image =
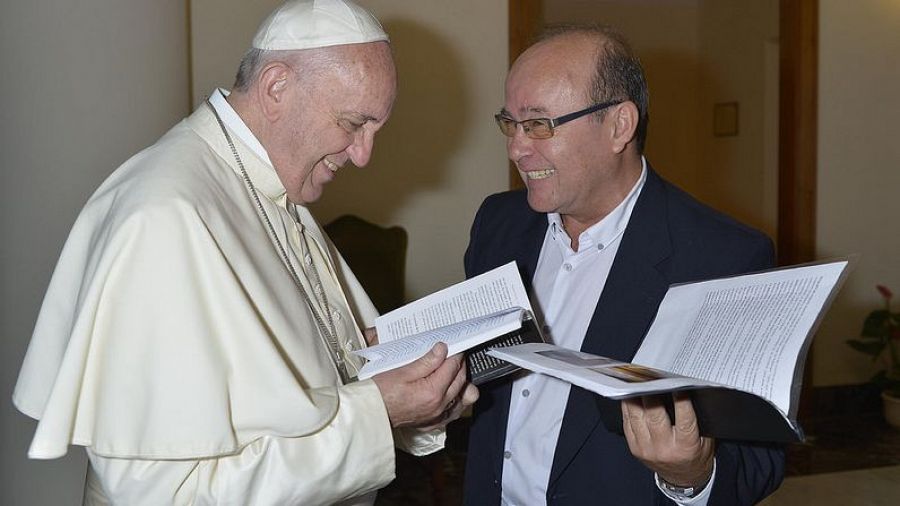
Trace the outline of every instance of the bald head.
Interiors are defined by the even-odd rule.
[[[633,53],[627,41],[620,33],[609,27],[597,25],[559,25],[547,29],[536,43],[527,49],[516,61],[510,71],[510,78],[515,71],[522,75],[526,72],[545,72],[567,79],[581,87],[578,91],[588,103],[600,103],[612,100],[625,100],[633,102],[637,108],[639,119],[635,135],[635,142],[638,153],[643,153],[649,119],[648,108],[649,95],[646,80],[640,63]],[[596,113],[601,120],[605,111]]]

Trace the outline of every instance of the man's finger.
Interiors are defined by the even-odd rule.
[[[480,396],[480,393],[477,387],[473,384],[469,383],[465,387],[462,398],[462,403],[465,407],[473,404],[477,401]]]
[[[675,436],[676,442],[692,442],[699,437],[699,430],[696,416],[690,396],[682,392],[674,392],[673,396],[675,419]]]
[[[622,399],[621,405],[623,420],[623,429],[625,433],[627,441],[632,452],[638,454],[642,452],[642,448],[650,444],[651,439],[644,419],[644,412],[643,403],[640,398]]]
[[[668,439],[671,435],[672,423],[666,410],[665,404],[662,396],[654,395],[640,397],[644,410],[644,420],[650,434],[653,439],[658,440],[662,438]]]

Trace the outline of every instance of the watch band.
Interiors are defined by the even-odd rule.
[[[684,486],[672,484],[665,480],[657,474],[657,481],[660,486],[669,493],[680,498],[686,498],[684,499],[692,498],[701,493],[709,482],[709,479],[701,485],[697,486]]]

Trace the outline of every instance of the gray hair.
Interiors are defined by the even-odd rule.
[[[539,37],[539,42],[570,34],[579,34],[594,38],[598,43],[595,72],[588,89],[588,96],[594,104],[612,100],[625,100],[633,102],[637,107],[639,116],[635,136],[638,153],[643,153],[649,120],[649,91],[642,67],[626,38],[619,32],[609,26],[593,24],[566,24],[549,26]],[[601,109],[597,116],[602,119],[606,111]]]
[[[249,90],[250,86],[256,79],[260,71],[266,62],[270,59],[267,51],[255,48],[250,48],[245,54],[241,60],[237,71],[233,87],[233,91],[245,92]]]

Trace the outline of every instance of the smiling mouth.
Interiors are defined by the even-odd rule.
[[[554,169],[546,169],[544,170],[523,172],[528,180],[535,180],[544,179],[551,176],[551,175],[555,174],[556,170]]]
[[[326,158],[323,158],[323,162],[328,169],[335,173],[340,169],[340,166],[332,162]]]

